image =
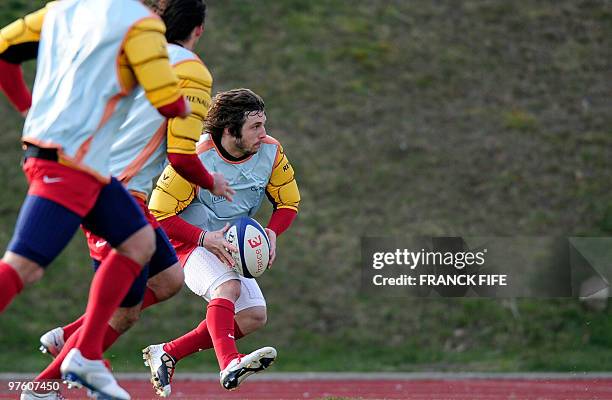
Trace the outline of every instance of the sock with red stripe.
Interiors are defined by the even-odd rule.
[[[178,362],[179,360],[199,351],[206,350],[214,347],[207,325],[206,320],[203,320],[195,329],[176,339],[164,345],[163,350],[174,358],[174,360]],[[234,323],[234,335],[236,340],[241,338],[244,336],[235,322]]]
[[[236,346],[234,334],[234,321],[235,307],[233,302],[227,299],[221,298],[216,298],[211,300],[207,308],[206,323],[211,337],[217,359],[221,370],[225,369],[229,362],[240,355]]]
[[[101,359],[104,339],[107,324],[113,314],[128,291],[133,282],[140,273],[142,266],[131,259],[116,252],[112,252],[107,256],[98,269],[91,284],[89,298],[81,333],[75,347],[79,349],[84,357],[91,360]]]
[[[8,264],[3,261],[0,261],[0,280],[1,284],[0,289],[0,314],[10,304],[12,300],[23,288],[23,283],[17,271]]]

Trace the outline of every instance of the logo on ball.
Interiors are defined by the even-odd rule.
[[[256,221],[249,217],[241,217],[232,224],[226,234],[226,240],[238,248],[238,252],[232,253],[232,256],[236,262],[234,270],[241,275],[248,278],[255,278],[261,276],[267,268],[270,257],[270,248],[269,239],[263,227]]]

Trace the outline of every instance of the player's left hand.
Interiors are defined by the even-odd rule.
[[[222,229],[217,231],[206,231],[201,246],[208,250],[218,258],[222,262],[231,268],[236,264],[230,253],[231,252],[238,252],[238,249],[233,245],[228,242],[225,238],[225,234],[229,229],[230,225],[227,222]]]
[[[266,228],[264,228],[269,239],[270,245],[270,257],[268,265],[268,268],[271,268],[272,265],[275,260],[276,256],[276,234],[273,230]]]

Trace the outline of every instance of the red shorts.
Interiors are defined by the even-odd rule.
[[[28,195],[33,195],[50,200],[68,209],[81,217],[87,215],[94,205],[102,189],[106,184],[86,172],[72,168],[54,161],[35,158],[28,158],[23,167],[24,172],[29,183]]]
[[[112,248],[103,238],[95,235],[83,227],[84,234],[85,233],[90,254],[90,257],[96,260],[101,261],[109,254]],[[160,226],[158,222],[151,213],[143,199],[137,195],[133,195],[134,199],[138,204],[142,210],[146,219],[153,228],[156,229]]]

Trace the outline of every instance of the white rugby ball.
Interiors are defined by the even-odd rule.
[[[230,252],[235,262],[233,269],[239,274],[248,278],[256,278],[262,275],[267,268],[270,257],[270,248],[269,239],[263,228],[258,222],[251,218],[246,216],[238,219],[231,225],[225,236],[227,241],[238,248],[238,252]]]

